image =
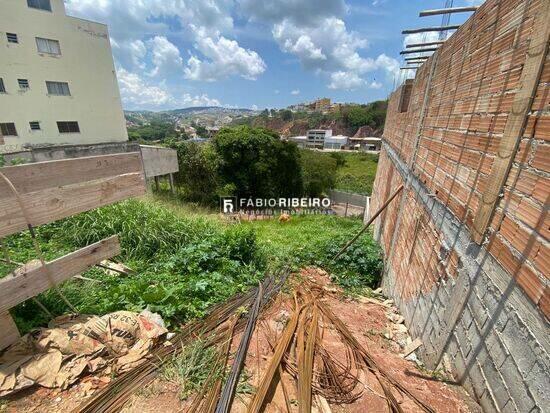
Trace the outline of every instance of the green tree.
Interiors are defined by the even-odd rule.
[[[283,110],[281,111],[280,112],[280,116],[283,121],[290,121],[293,119],[293,115],[292,111],[288,110]]]
[[[141,140],[146,141],[160,141],[169,138],[174,138],[178,136],[178,132],[175,130],[174,125],[168,122],[156,121],[152,121],[150,124],[139,126],[132,127],[128,128],[128,133],[130,141],[137,141]]]
[[[235,194],[240,197],[260,197],[265,198],[298,196],[302,194],[303,186],[299,150],[295,144],[281,141],[279,136],[276,132],[261,128],[254,128],[247,126],[222,128],[214,139],[214,145],[217,153],[221,159],[220,168],[220,176],[223,183],[231,185],[235,188]]]
[[[327,193],[328,190],[334,188],[336,181],[336,177],[337,163],[336,159],[329,155],[309,150],[303,150],[301,154],[301,161],[303,170],[304,190],[305,194],[312,197],[320,196]]]
[[[221,191],[220,186],[219,170],[220,160],[214,148],[211,144],[200,144],[193,142],[186,141],[182,142],[172,141],[170,146],[178,151],[179,172],[175,176],[176,185],[181,190],[182,194],[186,200],[199,203],[205,205],[215,205],[218,201],[218,195]]]
[[[371,126],[375,127],[374,120],[372,114],[368,108],[364,106],[360,106],[356,105],[349,108],[345,111],[344,115],[344,119],[350,127],[358,128],[364,126]]]
[[[201,125],[196,125],[195,128],[197,135],[201,138],[205,138],[205,139],[209,137],[208,134],[207,128]]]

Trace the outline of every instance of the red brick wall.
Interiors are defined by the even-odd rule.
[[[489,0],[438,50],[436,65],[429,89],[424,120],[419,119],[434,56],[417,71],[407,112],[399,113],[400,88],[391,95],[384,134],[385,141],[407,165],[412,161],[412,172],[440,202],[470,229],[484,191],[517,89],[533,30],[533,21],[544,0]],[[548,318],[550,314],[550,219],[548,212],[550,185],[550,58],[547,57],[524,135],[505,186],[503,199],[498,203],[491,222],[485,247],[504,269],[515,278],[525,293]],[[438,235],[427,217],[411,194],[406,194],[402,223],[395,242],[396,283],[402,285],[403,294],[415,294],[445,275],[447,263],[437,265]],[[392,171],[392,161],[382,153],[374,191],[375,207],[400,183],[399,173]],[[395,202],[382,217],[382,240],[385,251],[389,250],[399,202]],[[416,158],[414,148],[421,120],[421,130]],[[415,231],[421,237],[413,243]],[[391,185],[387,178],[392,174]]]

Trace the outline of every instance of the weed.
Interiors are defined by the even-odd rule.
[[[308,265],[320,266],[333,273],[334,280],[347,289],[375,286],[378,281],[382,263],[380,249],[367,233],[336,262],[332,262],[332,257],[345,242],[361,228],[361,220],[326,216],[311,216],[295,217],[285,225],[280,225],[277,220],[248,222],[238,225],[230,225],[223,222],[215,215],[190,213],[188,206],[179,207],[172,201],[167,209],[163,200],[149,198],[144,201],[132,200],[109,206],[38,228],[37,235],[46,258],[50,260],[115,234],[119,235],[122,252],[120,259],[137,271],[131,277],[111,277],[103,269],[93,268],[82,274],[99,282],[77,280],[64,282],[61,286],[63,292],[81,313],[100,314],[121,310],[140,311],[146,308],[159,313],[171,327],[195,318],[203,317],[210,306],[256,284],[267,271],[289,262],[295,269]],[[49,321],[34,302],[29,300],[15,308],[12,313],[21,331],[26,332]],[[26,262],[36,258],[29,233],[21,233],[6,238],[5,242],[13,261]],[[56,316],[70,311],[52,289],[38,296],[39,300]],[[15,267],[0,262],[0,274],[5,275]]]
[[[161,374],[163,378],[180,386],[180,398],[185,399],[202,388],[206,381],[210,376],[221,378],[224,374],[223,367],[219,362],[218,354],[214,347],[206,346],[204,340],[198,339],[182,349],[183,351],[176,355],[167,363],[164,366]]]

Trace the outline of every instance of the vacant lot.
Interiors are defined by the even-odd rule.
[[[344,165],[338,167],[337,172],[336,186],[335,189],[369,195],[372,193],[372,189],[376,173],[378,161],[378,155],[362,153],[340,153],[345,161]]]
[[[81,313],[101,314],[122,309],[138,311],[147,308],[160,313],[173,327],[192,318],[203,316],[209,306],[256,284],[269,268],[286,264],[296,268],[305,265],[318,265],[332,271],[337,282],[346,287],[375,286],[381,270],[381,259],[379,247],[367,235],[335,264],[331,259],[343,243],[359,230],[362,221],[328,216],[293,217],[290,222],[282,224],[275,220],[237,224],[224,221],[215,213],[183,205],[177,201],[158,197],[151,197],[141,201],[132,200],[79,215],[60,222],[40,227],[37,232],[46,257],[50,260],[114,234],[119,234],[123,253],[117,259],[136,271],[130,276],[113,276],[97,266],[82,275],[90,280],[75,279],[65,282],[60,288]],[[30,300],[13,309],[13,314],[22,332],[47,323],[48,318],[34,301]],[[13,263],[24,263],[36,258],[28,232],[6,238],[5,243]],[[37,297],[55,316],[69,311],[56,293],[50,290]],[[0,277],[16,267],[0,260]]]

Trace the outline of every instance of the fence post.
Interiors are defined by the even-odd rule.
[[[175,191],[174,178],[173,173],[170,173],[169,176],[169,181],[170,187],[172,194],[173,194],[177,193]]]
[[[370,215],[370,197],[366,197],[366,204],[364,210],[364,218],[363,220],[365,224],[368,220]]]

